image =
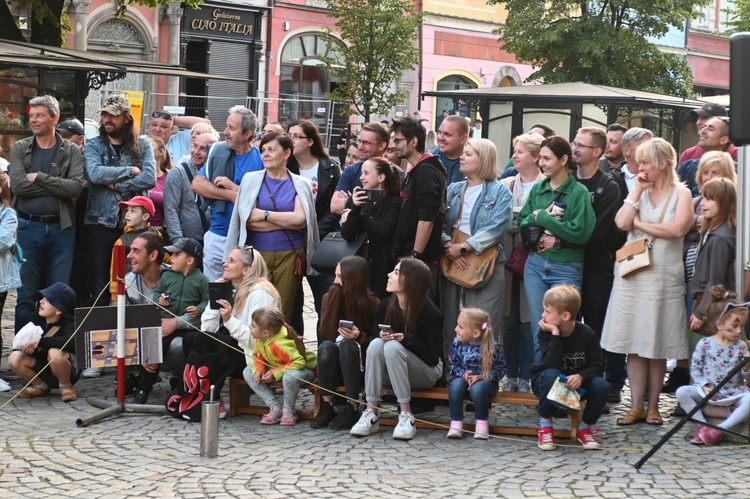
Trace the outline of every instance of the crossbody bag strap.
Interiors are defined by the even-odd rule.
[[[278,213],[278,210],[274,195],[271,191],[269,186],[266,180],[266,176],[264,175],[262,184],[265,186],[274,207],[274,211]],[[292,241],[286,229],[282,229],[290,245],[290,250],[294,250]]]

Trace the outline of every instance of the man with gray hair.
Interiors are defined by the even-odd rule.
[[[620,188],[620,194],[623,200],[627,197],[629,193],[635,186],[635,179],[638,174],[638,164],[636,158],[636,150],[642,143],[652,139],[654,134],[649,130],[644,128],[634,127],[627,130],[623,135],[621,141],[622,152],[625,162],[618,168],[612,170],[610,174],[618,184]]]
[[[253,112],[243,106],[235,106],[229,109],[229,115],[226,121],[225,141],[214,144],[204,166],[200,169],[192,182],[192,190],[203,198],[210,208],[210,227],[203,237],[204,245],[204,274],[213,282],[223,275],[223,260],[224,248],[235,201],[240,182],[246,173],[264,169],[259,150],[251,144],[257,125],[257,118]]]
[[[16,332],[29,322],[34,314],[38,291],[58,282],[69,283],[75,249],[75,204],[73,199],[79,196],[83,185],[83,156],[80,148],[62,138],[55,130],[60,114],[58,101],[53,96],[45,95],[30,99],[28,115],[32,136],[15,142],[9,167],[13,204],[19,218],[18,231],[18,244],[23,248],[25,261],[21,268],[22,287],[18,291],[15,319]]]

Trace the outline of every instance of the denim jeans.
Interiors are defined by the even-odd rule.
[[[583,423],[587,425],[592,425],[596,423],[601,416],[602,411],[609,393],[609,384],[603,377],[596,377],[581,387],[587,392],[580,398],[586,401],[586,406],[583,412],[582,419]],[[557,407],[547,399],[547,395],[552,387],[555,381],[561,373],[559,370],[549,368],[535,375],[532,379],[532,388],[539,400],[539,413],[542,418],[548,419],[552,418]]]
[[[489,416],[489,399],[497,393],[499,389],[499,384],[497,381],[491,382],[483,380],[475,383],[469,390],[468,384],[463,378],[457,377],[449,383],[449,398],[450,416],[452,421],[462,421],[464,415],[463,411],[464,397],[468,393],[475,407],[475,416],[476,420],[487,420]]]
[[[61,231],[60,224],[45,224],[18,218],[17,240],[22,249],[25,262],[21,267],[20,274],[22,285],[18,290],[17,301],[15,312],[15,333],[29,322],[35,314],[35,305],[39,291],[57,282],[69,283],[75,248],[75,225]]]
[[[302,382],[311,382],[315,379],[315,375],[309,368],[304,368],[300,370],[286,370],[282,378],[283,390],[283,407],[289,409],[295,409],[296,401],[299,389]],[[269,408],[279,407],[281,404],[278,398],[274,394],[272,388],[267,383],[257,383],[253,380],[252,369],[249,365],[243,372],[243,376],[250,387],[262,400]]]
[[[579,262],[555,262],[546,260],[535,253],[531,253],[527,261],[524,273],[524,282],[530,313],[530,321],[534,346],[534,359],[536,363],[541,363],[542,359],[538,339],[538,323],[541,319],[543,308],[543,297],[546,291],[558,285],[570,285],[581,291],[583,264]]]
[[[531,365],[534,360],[534,346],[531,331],[531,326],[529,322],[522,322],[521,315],[521,280],[513,275],[511,284],[510,305],[510,315],[503,318],[503,348],[506,364],[506,374],[508,379],[520,378],[529,381],[531,377]]]

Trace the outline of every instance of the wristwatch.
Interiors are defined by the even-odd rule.
[[[561,240],[557,238],[555,238],[555,241],[553,245],[553,248],[557,250],[561,249]]]
[[[264,221],[267,221],[270,213],[269,212],[267,209],[264,213]]]
[[[461,255],[463,255],[467,254],[468,250],[465,246],[461,245],[460,247],[460,251]]]

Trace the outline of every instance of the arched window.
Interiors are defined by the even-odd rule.
[[[292,38],[285,44],[281,56],[281,66],[280,93],[316,96],[323,95],[331,90],[331,80],[328,70],[322,66],[323,62],[319,56],[332,56],[335,51],[343,52],[345,48],[344,44],[339,40],[323,33],[303,33]]]
[[[461,90],[478,88],[477,84],[471,80],[461,75],[448,75],[438,81],[436,90]],[[457,114],[465,117],[470,116],[471,111],[468,106],[456,100],[459,109],[454,109],[455,105],[453,99],[441,97],[437,99],[437,110],[438,116],[443,110],[447,110],[451,114]]]

